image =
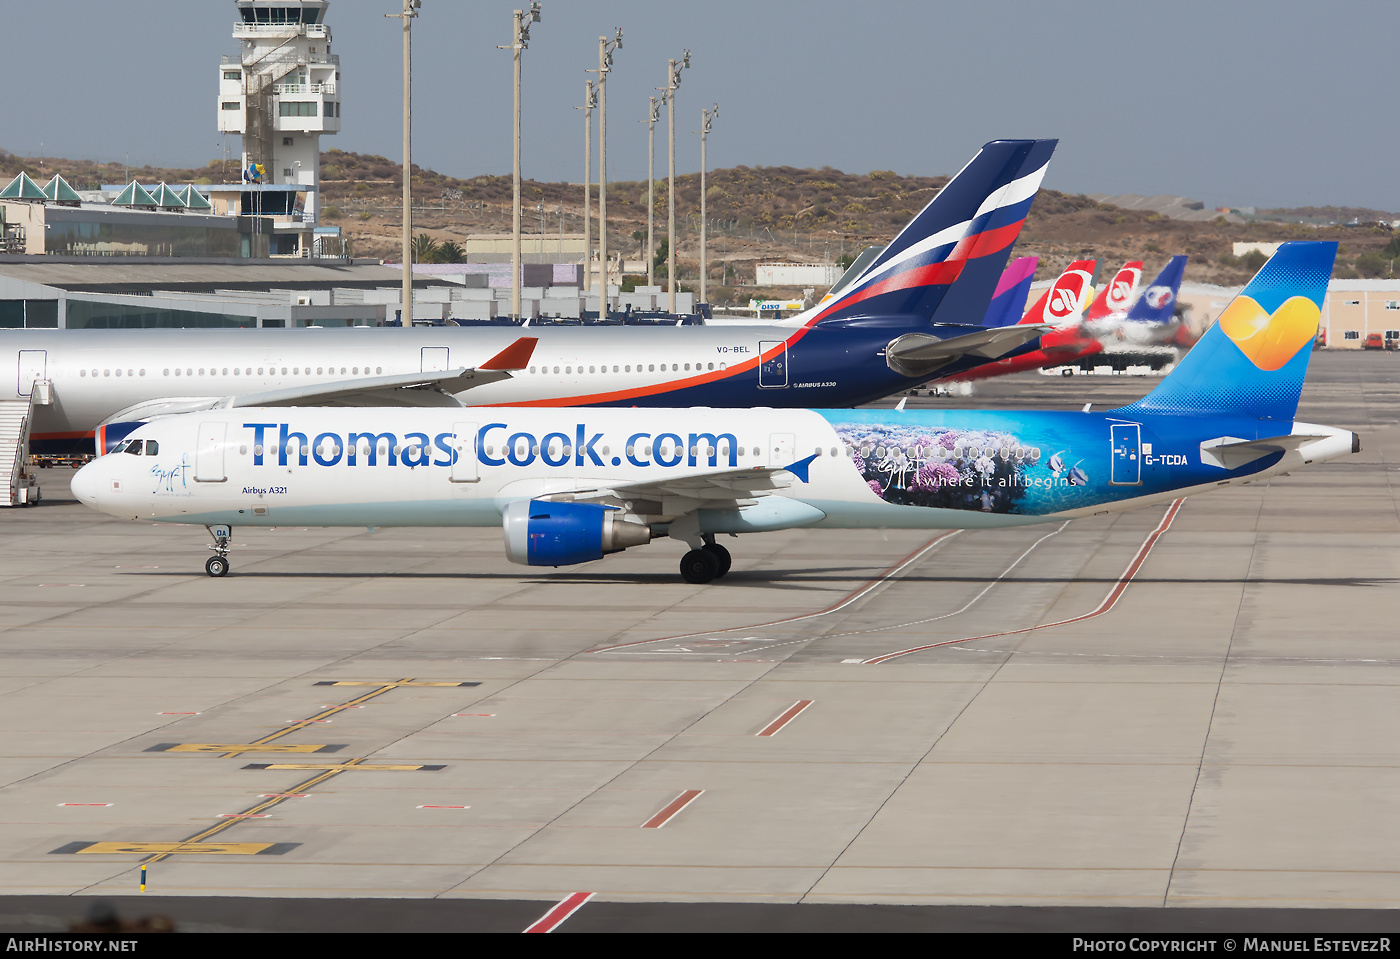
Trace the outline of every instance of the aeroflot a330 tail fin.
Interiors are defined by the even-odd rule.
[[[1320,319],[1320,313],[1337,250],[1336,242],[1292,242],[1283,244],[1224,311],[1218,320],[1154,391],[1121,411],[1126,412],[1247,415],[1272,420],[1293,420]]]
[[[865,316],[915,315],[932,319],[938,310],[938,321],[976,325],[986,309],[1056,145],[1056,140],[1003,140],[987,143],[839,296],[788,321],[787,325],[804,326],[813,322]]]

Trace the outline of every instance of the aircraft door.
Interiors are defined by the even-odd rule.
[[[759,388],[784,388],[788,386],[788,358],[786,341],[759,341],[760,356],[764,356],[771,350],[777,350],[770,357],[761,360],[759,370]]]
[[[768,467],[785,467],[794,462],[795,434],[786,433],[782,434],[771,434],[769,440]]]
[[[479,481],[478,460],[476,446],[478,423],[454,423],[454,437],[451,443],[454,453],[450,476],[451,483],[471,483]]]
[[[208,422],[199,424],[197,437],[195,471],[195,482],[224,482],[227,478],[225,470],[225,441],[226,424],[221,422]]]
[[[1112,424],[1110,428],[1111,434],[1111,464],[1110,485],[1137,485],[1141,483],[1140,424]]]
[[[445,371],[449,369],[449,347],[422,347],[421,352],[421,372],[434,372]]]
[[[46,378],[46,350],[20,350],[18,354],[18,375],[17,396],[30,396],[35,380],[42,380]]]

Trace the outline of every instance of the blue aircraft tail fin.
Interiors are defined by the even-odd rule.
[[[936,311],[956,313],[959,322],[975,326],[984,313],[1054,151],[1056,140],[1004,140],[990,142],[964,167],[837,298],[792,320],[792,325],[870,315],[914,315],[932,319]],[[954,302],[957,309],[944,310]]]
[[[1142,400],[1122,408],[1121,412],[1235,414],[1290,422],[1295,415],[1337,249],[1337,242],[1285,242],[1225,310],[1218,320],[1160,384]]]
[[[1154,323],[1164,323],[1172,321],[1188,256],[1178,255],[1172,257],[1156,278],[1138,298],[1129,310],[1126,317],[1127,321]]]

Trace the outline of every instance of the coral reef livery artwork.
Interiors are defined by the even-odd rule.
[[[833,423],[853,464],[874,494],[890,504],[1002,513],[1041,513],[1048,507],[1067,505],[1057,493],[1088,485],[1088,474],[1081,460],[1071,460],[1069,450],[1048,451],[1009,432],[985,429],[961,429],[920,424],[903,425],[870,423]]]

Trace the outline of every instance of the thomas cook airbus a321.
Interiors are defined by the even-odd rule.
[[[1040,328],[988,328],[980,325],[991,295],[1047,168],[1056,141],[1010,140],[988,143],[877,256],[848,273],[836,295],[784,323],[757,326],[591,327],[485,327],[412,329],[208,330],[25,330],[0,333],[0,394],[35,398],[31,445],[36,452],[86,445],[95,432],[98,454],[108,451],[141,422],[168,413],[221,408],[319,406],[609,406],[622,407],[855,405],[905,390],[940,372],[960,371],[1025,348],[1041,333]]]
[[[1224,311],[1218,322],[1153,392],[1128,406],[1104,412],[656,409],[236,409],[175,415],[143,424],[111,454],[86,465],[71,482],[74,493],[88,506],[130,520],[205,525],[216,539],[206,572],[227,574],[230,529],[237,526],[500,526],[509,560],[536,567],[583,563],[666,536],[689,546],[679,566],[686,581],[700,584],[727,573],[731,557],[714,536],[792,528],[982,528],[1027,524],[1119,511],[1232,484],[1247,483],[1360,450],[1358,436],[1346,430],[1298,422],[1294,418],[1335,254],[1335,243],[1286,243]]]

